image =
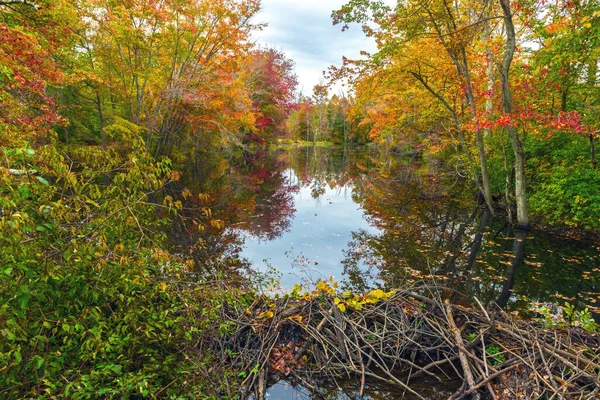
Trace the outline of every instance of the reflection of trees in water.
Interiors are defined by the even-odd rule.
[[[365,210],[367,221],[380,229],[380,233],[354,232],[343,261],[348,286],[361,291],[378,278],[391,288],[431,276],[454,291],[488,301],[527,303],[528,299],[512,295],[512,290],[531,299],[546,301],[556,300],[556,294],[572,301],[584,301],[593,308],[595,304],[599,304],[600,260],[597,246],[571,241],[563,241],[538,232],[531,232],[526,236],[506,229],[502,222],[494,221],[484,208],[476,206],[472,188],[437,165],[408,158],[381,156],[374,151],[356,151],[318,147],[304,147],[247,153],[243,157],[229,160],[208,154],[202,166],[190,166],[193,182],[184,182],[194,195],[186,202],[187,209],[183,214],[185,223],[180,235],[188,247],[193,246],[199,260],[226,260],[234,268],[241,268],[235,262],[240,246],[240,232],[267,240],[276,239],[289,229],[294,215],[294,195],[301,187],[309,188],[313,196],[320,199],[327,188],[346,190]],[[211,227],[201,209],[209,206],[215,218],[225,221],[225,229]],[[209,201],[199,201],[196,193],[209,193]],[[203,232],[197,229],[199,222],[207,226]]]
[[[593,304],[590,294],[600,280],[600,273],[591,274],[600,257],[588,251],[588,265],[571,263],[569,274],[564,271],[565,260],[582,254],[580,246],[575,242],[566,242],[538,232],[528,235],[523,231],[513,232],[498,221],[493,221],[488,211],[474,204],[473,191],[463,182],[454,182],[451,176],[444,177],[443,170],[417,174],[415,164],[396,165],[390,169],[388,162],[385,174],[373,170],[360,185],[355,185],[355,199],[366,210],[368,221],[380,229],[380,233],[354,232],[343,261],[347,285],[357,290],[365,290],[376,276],[389,287],[396,287],[423,279],[436,281],[445,285],[456,300],[463,295],[476,296],[484,301],[496,301],[502,305],[526,302],[523,297],[545,301],[556,300],[556,295],[585,301],[589,305]],[[549,257],[553,252],[545,250],[559,246],[554,258]],[[522,296],[512,296],[514,290]],[[580,280],[578,284],[572,284],[574,280]],[[589,280],[581,283],[587,275]]]
[[[496,301],[500,307],[506,307],[510,299],[514,285],[517,271],[523,260],[524,254],[525,243],[528,231],[521,229],[516,230],[513,245],[513,249],[505,276],[506,278],[501,292]]]
[[[295,148],[291,150],[281,150],[277,152],[281,159],[285,160],[293,171],[298,180],[298,184],[302,187],[309,187],[316,197],[322,194],[326,188],[332,189],[338,187],[351,186],[363,175],[368,172],[374,162],[369,152],[326,148],[328,147],[313,147]]]
[[[289,230],[295,211],[293,199],[294,194],[298,191],[298,187],[290,182],[286,164],[272,153],[262,149],[259,153],[254,153],[251,158],[247,158],[246,167],[247,178],[254,183],[254,216],[239,226],[255,237],[266,240],[273,240]]]
[[[288,178],[285,174],[286,164],[265,150],[260,149],[255,152],[247,153],[242,157],[232,160],[213,154],[206,154],[201,163],[189,166],[183,175],[184,181],[171,187],[171,196],[184,202],[184,209],[181,214],[177,225],[172,229],[171,238],[183,251],[191,253],[197,265],[203,272],[216,273],[225,273],[242,272],[248,269],[248,263],[239,257],[243,240],[235,227],[270,241],[288,230],[295,211],[293,207],[293,195],[298,188],[289,184]],[[182,196],[186,189],[190,191],[187,196]]]

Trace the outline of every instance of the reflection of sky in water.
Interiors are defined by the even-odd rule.
[[[331,188],[326,184],[321,185],[323,193],[316,199],[312,197],[313,183],[308,187],[302,187],[294,196],[294,207],[296,211],[289,230],[279,237],[271,241],[258,240],[248,234],[241,256],[246,258],[261,271],[266,271],[269,266],[275,267],[282,273],[281,286],[288,288],[307,279],[313,281],[333,276],[338,280],[342,279],[343,266],[341,262],[343,258],[342,250],[346,249],[352,232],[362,229],[370,233],[377,233],[377,229],[366,222],[362,208],[352,200],[352,189],[350,185]]]
[[[301,385],[292,385],[291,383],[282,380],[276,383],[267,389],[266,395],[266,399],[271,400],[308,400],[312,399],[310,392]],[[349,400],[352,398],[340,391],[333,397],[327,397],[333,400]],[[365,400],[371,399],[370,396],[365,395],[361,398]]]

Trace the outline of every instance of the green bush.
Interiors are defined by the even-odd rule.
[[[600,171],[589,168],[579,167],[558,166],[553,168],[551,172],[539,178],[539,182],[534,188],[533,193],[530,198],[530,207],[534,214],[543,219],[546,224],[562,224],[588,230],[600,230]]]
[[[101,167],[85,164],[85,152],[80,148],[81,161],[68,160],[51,144],[34,151],[25,145],[19,149],[2,149],[11,168],[31,171],[26,175],[0,174],[0,397],[4,399],[41,398],[95,399],[102,398],[169,397],[172,387],[184,394],[186,385],[200,384],[201,380],[193,378],[197,368],[181,350],[190,346],[198,331],[188,320],[190,309],[183,294],[173,286],[173,275],[183,272],[183,261],[165,251],[166,239],[163,233],[170,211],[176,211],[178,204],[167,199],[161,208],[151,204],[147,197],[161,189],[170,175],[169,160],[156,162],[146,153],[140,140],[132,137],[130,141],[132,151],[120,159],[116,154]],[[114,170],[107,187],[102,171]]]

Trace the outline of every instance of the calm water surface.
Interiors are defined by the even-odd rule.
[[[366,213],[353,198],[354,188],[351,183],[336,185],[325,184],[321,186],[319,181],[301,180],[292,169],[287,169],[284,174],[288,176],[287,184],[297,188],[291,199],[295,211],[287,229],[277,237],[265,238],[243,230],[243,226],[236,231],[245,239],[241,256],[249,260],[254,267],[265,272],[272,268],[281,273],[281,287],[290,288],[295,284],[300,283],[309,284],[332,276],[336,279],[343,279],[345,252],[353,237],[353,232],[361,231],[373,235],[380,234],[380,229],[368,222]],[[261,223],[269,224],[268,220]],[[262,221],[259,215],[257,220]]]
[[[445,295],[466,303],[473,295],[484,302],[494,301],[505,304],[515,313],[527,313],[534,305],[574,303],[580,309],[587,307],[600,314],[600,243],[561,238],[540,231],[514,232],[501,221],[492,219],[477,203],[472,186],[434,161],[382,154],[375,150],[359,150],[303,147],[301,148],[264,150],[229,163],[219,160],[209,168],[194,171],[198,192],[209,193],[213,218],[222,218],[227,228],[208,230],[198,251],[203,260],[215,257],[228,260],[234,268],[246,265],[263,272],[277,271],[283,290],[299,283],[310,288],[310,283],[333,276],[343,287],[361,291],[375,286],[396,287],[423,281],[440,283],[448,288]],[[270,389],[271,399],[311,396],[283,381]],[[372,390],[371,398],[386,397],[382,390]],[[341,391],[331,398],[347,398]]]
[[[229,170],[228,188],[221,194],[229,199],[221,201],[228,235],[234,236],[238,255],[260,271],[278,270],[282,288],[333,277],[348,287],[359,290],[381,285],[391,287],[431,278],[466,295],[489,301],[505,298],[513,309],[531,302],[575,302],[600,312],[600,243],[559,238],[543,232],[514,232],[501,221],[492,219],[476,202],[473,190],[468,183],[431,161],[381,155],[376,151],[305,147],[290,149],[275,149],[251,156]]]

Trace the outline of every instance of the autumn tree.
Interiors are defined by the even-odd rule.
[[[463,122],[474,120],[479,113],[484,103],[484,96],[477,96],[473,79],[474,59],[481,56],[477,51],[476,44],[480,37],[480,32],[487,17],[487,2],[464,1],[451,5],[443,0],[427,2],[399,1],[393,9],[378,1],[353,0],[333,14],[334,23],[346,23],[357,22],[363,25],[363,30],[377,41],[379,49],[377,53],[371,56],[369,68],[374,67],[384,68],[390,59],[399,55],[410,56],[411,52],[423,52],[423,63],[407,67],[403,72],[409,74],[428,91],[431,96],[442,104],[450,116],[472,173],[476,182],[484,196],[488,207],[493,212],[492,195],[487,164],[487,159],[482,127],[476,124],[467,129]],[[430,80],[429,71],[448,64],[452,65],[456,70],[453,76],[455,80],[454,85],[460,88],[460,98],[458,103],[447,97],[445,90],[446,83],[451,76],[446,75],[442,85],[436,85]],[[471,154],[470,141],[466,135],[474,134],[479,161],[477,166]],[[428,57],[445,54],[443,62],[429,62]],[[425,49],[439,49],[442,53],[432,53]]]
[[[64,82],[64,75],[58,60],[66,45],[70,43],[71,36],[63,31],[61,23],[68,21],[70,9],[68,5],[45,2],[12,1],[0,3],[0,135],[6,144],[25,139],[31,144],[42,139],[47,139],[47,135],[53,127],[63,122],[60,116],[56,100],[51,90]]]
[[[544,93],[534,91],[540,97],[529,100],[535,101],[538,113],[550,115],[564,115],[561,122],[565,123],[566,117],[576,114],[581,118],[581,126],[577,133],[587,136],[590,144],[591,163],[593,168],[597,168],[595,140],[598,136],[600,127],[597,122],[600,115],[600,91],[598,87],[598,65],[600,57],[600,5],[593,1],[559,1],[540,9],[532,6],[526,9],[523,17],[529,26],[531,40],[538,43],[540,47],[531,60],[529,74],[538,86],[544,88]],[[575,127],[572,123],[571,128]]]
[[[295,94],[298,83],[294,70],[294,63],[278,50],[268,48],[253,50],[249,58],[249,67],[248,89],[254,112],[256,113],[256,128],[257,132],[254,141],[262,141],[283,135],[285,128],[285,122],[295,106]]]
[[[252,46],[248,39],[250,31],[258,27],[250,21],[259,9],[259,1],[238,1],[234,0],[174,2],[170,1],[133,3],[125,1],[109,2],[95,0],[81,2],[78,7],[81,26],[75,29],[80,41],[78,80],[72,85],[80,98],[89,99],[93,105],[101,126],[113,117],[125,118],[144,128],[147,146],[157,154],[169,154],[188,143],[197,148],[197,138],[215,136],[224,141],[238,140],[237,133],[242,127],[254,124],[251,105],[247,97],[241,62]]]

